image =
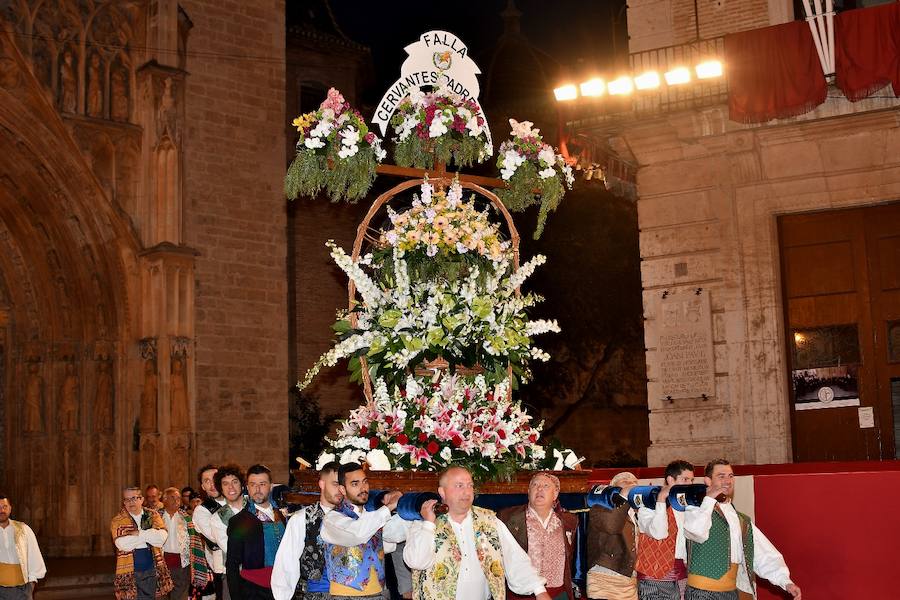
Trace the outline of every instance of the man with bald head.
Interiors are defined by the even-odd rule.
[[[534,475],[529,483],[527,504],[503,509],[498,515],[537,568],[541,576],[545,578],[547,591],[554,600],[560,599],[575,600],[572,579],[575,535],[578,524],[576,516],[563,509],[558,502],[560,487],[559,479],[551,473],[539,472]],[[507,600],[524,600],[532,596],[523,596],[507,590]]]
[[[462,467],[450,467],[440,476],[438,492],[449,511],[437,517],[434,511],[435,500],[424,502],[421,510],[422,520],[410,524],[403,558],[413,572],[413,600],[505,600],[507,587],[516,594],[534,597],[538,600],[552,600],[546,590],[544,578],[540,576],[526,553],[503,523],[492,511],[473,506],[475,490],[470,472]]]

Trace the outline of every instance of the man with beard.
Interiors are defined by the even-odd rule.
[[[224,552],[216,542],[213,532],[213,519],[217,518],[216,514],[226,503],[225,499],[216,488],[214,478],[218,470],[213,464],[207,464],[198,471],[198,478],[203,496],[203,501],[201,505],[195,508],[192,517],[193,525],[204,541],[204,550],[207,565],[212,572],[213,584],[213,592],[203,596],[204,599],[228,600],[227,587],[224,583]]]
[[[12,505],[6,496],[0,494],[0,600],[31,600],[34,584],[46,575],[46,568],[33,531],[26,523],[10,519]]]
[[[292,515],[288,521],[286,531],[276,556],[272,576],[272,590],[275,600],[328,600],[329,594],[330,582],[325,571],[325,544],[321,537],[321,527],[324,516],[336,508],[343,499],[338,481],[339,463],[333,461],[323,466],[319,472],[319,482],[320,496],[316,504],[305,507]]]
[[[283,514],[273,506],[270,500],[271,483],[271,472],[266,466],[257,464],[247,470],[247,489],[250,496],[243,509],[231,518],[227,525],[228,544],[226,554],[226,571],[229,590],[234,600],[272,600],[271,579],[275,558],[285,530],[285,522]]]
[[[439,478],[438,492],[449,511],[439,516],[434,513],[435,500],[429,500],[422,505],[421,513],[423,520],[414,522],[409,526],[404,553],[404,560],[413,572],[413,599],[418,600],[446,599],[467,600],[505,600],[507,585],[514,593],[527,596],[534,595],[537,600],[552,600],[545,588],[545,580],[538,574],[526,553],[503,523],[492,511],[473,506],[475,492],[471,474],[464,467],[450,467]]]
[[[577,517],[563,509],[557,502],[560,489],[559,479],[551,473],[541,472],[532,476],[528,489],[528,504],[506,508],[499,512],[500,518],[520,545],[527,553],[532,563],[546,581],[547,592],[555,600],[563,599],[574,600],[572,575],[575,535],[578,525]],[[507,600],[525,600],[532,595],[523,596],[507,590]]]
[[[737,600],[742,593],[755,598],[754,573],[787,591],[794,599],[801,600],[801,589],[790,580],[790,573],[781,554],[752,522],[748,516],[737,511],[732,504],[734,492],[734,473],[729,461],[716,458],[705,467],[705,479],[707,494],[700,507],[688,507],[684,516],[685,536],[687,540],[688,574],[685,600]]]
[[[326,544],[325,553],[326,570],[329,580],[329,593],[333,599],[381,600],[385,584],[384,553],[393,551],[396,542],[402,541],[405,531],[405,524],[399,518],[390,516],[402,494],[398,491],[389,492],[383,497],[382,506],[372,511],[366,511],[365,506],[369,497],[369,486],[366,474],[361,465],[354,463],[342,464],[338,471],[339,488],[343,498],[341,503],[324,517],[320,536]]]

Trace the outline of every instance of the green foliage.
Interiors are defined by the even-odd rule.
[[[543,232],[549,213],[557,209],[565,192],[564,187],[559,174],[542,180],[539,176],[536,166],[530,161],[526,161],[518,167],[509,181],[509,187],[505,189],[498,189],[496,193],[505,206],[512,212],[521,212],[536,204],[541,204],[533,239],[538,240]]]
[[[373,148],[364,145],[353,157],[341,158],[334,152],[325,153],[304,148],[299,149],[296,158],[289,167],[285,180],[285,194],[288,199],[294,199],[300,196],[314,197],[324,189],[333,202],[344,200],[353,203],[366,196],[375,179],[377,162]]]
[[[427,169],[433,169],[436,161],[449,165],[452,161],[458,168],[467,167],[480,162],[484,159],[485,141],[483,136],[473,137],[452,131],[436,138],[422,139],[413,134],[396,144],[394,154],[395,160],[399,166]]]

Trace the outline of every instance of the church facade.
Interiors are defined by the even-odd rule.
[[[196,485],[196,468],[207,462],[269,462],[278,481],[286,481],[288,369],[287,360],[286,210],[280,183],[285,163],[285,53],[284,2],[272,0],[245,6],[233,3],[163,0],[92,2],[0,2],[0,250],[0,462],[0,485],[16,506],[17,517],[33,525],[48,555],[105,555],[113,552],[107,522],[119,508],[122,485]]]

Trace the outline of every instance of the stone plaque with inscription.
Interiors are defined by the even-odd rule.
[[[715,394],[713,336],[709,293],[702,291],[698,293],[667,295],[660,299],[658,318],[658,334],[657,352],[659,359],[659,377],[663,398],[671,399],[711,397]]]

